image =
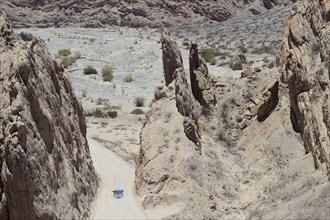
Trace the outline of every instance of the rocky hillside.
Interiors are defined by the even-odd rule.
[[[330,195],[329,168],[329,57],[329,1],[320,1],[314,2],[305,0],[299,3],[294,9],[286,25],[284,39],[277,56],[278,67],[244,71],[240,79],[228,79],[210,76],[204,60],[198,53],[198,44],[190,42],[189,71],[183,70],[181,54],[178,46],[168,33],[163,33],[162,41],[165,82],[156,88],[155,97],[141,133],[141,143],[136,172],[136,189],[143,202],[144,208],[172,210],[169,219],[325,219],[330,216],[328,199]]]
[[[0,19],[0,141],[0,167],[1,171],[0,186],[0,219],[86,219],[89,215],[89,205],[96,192],[96,177],[86,138],[86,127],[81,107],[74,94],[70,83],[64,74],[62,69],[51,57],[43,41],[29,34],[23,33],[15,35],[5,15],[1,14]]]
[[[126,0],[122,1],[114,0],[107,1],[103,0],[84,1],[78,0],[60,0],[62,1],[46,0],[39,1],[31,0],[0,0],[0,9],[6,10],[10,19],[13,23],[15,27],[29,27],[33,26],[40,27],[48,27],[52,26],[61,27],[72,26],[95,27],[102,27],[111,25],[115,25],[135,27],[145,27],[143,26],[155,27],[176,25],[209,21],[223,21],[242,12],[256,15],[277,5],[286,5],[290,4],[296,0],[233,0],[217,1],[209,0],[203,1],[187,0],[189,1],[155,0],[138,1]]]

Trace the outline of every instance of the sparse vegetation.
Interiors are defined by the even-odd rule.
[[[142,110],[143,109],[138,108],[135,109],[130,112],[130,114],[141,115],[146,113]]]
[[[89,112],[86,112],[85,115],[90,117],[92,116],[100,118],[107,118],[105,117],[116,118],[118,115],[118,113],[115,109],[114,111],[114,107],[110,106],[105,106],[107,107],[102,108],[104,109],[98,108]]]
[[[123,80],[125,82],[129,83],[133,81],[134,81],[134,80],[131,75],[126,75]]]
[[[113,67],[112,67],[108,65],[104,66],[102,69],[102,73],[103,81],[106,81],[111,82],[114,76],[113,75]]]
[[[68,49],[62,49],[58,51],[58,54],[56,54],[57,59],[58,58],[62,58],[61,62],[60,63],[64,66],[62,67],[67,68],[75,63],[76,61],[77,60],[81,58],[81,54],[78,52],[76,52],[73,56],[69,56],[71,55],[71,51]]]
[[[143,107],[144,105],[145,98],[143,97],[136,97],[134,101],[135,102],[135,106],[138,107]]]
[[[87,95],[87,91],[88,90],[84,89],[82,91],[82,96],[85,98]]]
[[[254,54],[262,54],[266,53],[271,54],[273,53],[273,48],[268,46],[263,46],[259,48],[252,51],[251,53]]]
[[[71,55],[71,51],[68,49],[62,49],[58,51],[58,55],[63,57],[67,57],[67,56]]]
[[[92,66],[88,66],[84,68],[83,73],[86,75],[97,74],[97,70],[93,67]]]
[[[218,56],[229,56],[229,53],[227,52],[218,52],[217,50],[213,49],[202,49],[201,52],[201,56],[206,60],[204,61],[209,62],[214,58]]]

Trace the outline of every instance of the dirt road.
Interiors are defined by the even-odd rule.
[[[146,216],[140,208],[135,198],[134,189],[133,191],[135,177],[134,170],[124,161],[109,150],[104,147],[98,142],[88,137],[88,140],[91,154],[97,174],[101,179],[100,185],[96,199],[92,205],[91,219],[146,219]],[[113,198],[112,190],[118,186],[124,189],[124,197],[120,199]]]

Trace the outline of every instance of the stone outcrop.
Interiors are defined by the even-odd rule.
[[[262,121],[265,120],[276,107],[278,103],[279,99],[278,95],[279,89],[279,81],[276,81],[276,82],[270,85],[263,94],[262,99],[260,102],[260,105],[257,112],[257,117],[258,121]]]
[[[196,42],[192,42],[191,44],[189,60],[190,75],[191,85],[191,89],[193,94],[195,98],[201,105],[205,106],[211,103],[215,105],[215,101],[214,94],[209,94],[213,92],[209,91],[211,88],[211,82],[210,78],[205,60],[201,57],[198,51],[198,46]]]
[[[178,111],[181,115],[185,117],[183,123],[184,131],[189,140],[193,141],[194,142],[196,146],[196,150],[198,150],[201,154],[201,146],[199,130],[197,117],[196,116],[194,112],[194,106],[193,102],[183,68],[178,68],[175,72],[176,77],[175,86],[175,90],[176,104]]]
[[[96,177],[86,138],[86,127],[82,109],[74,94],[70,83],[64,74],[62,69],[51,57],[43,41],[29,34],[22,33],[18,35],[14,34],[5,16],[1,13],[0,18],[0,130],[0,167],[1,171],[0,184],[0,219],[87,219],[89,215],[89,205],[95,194],[96,188]]]
[[[166,86],[167,86],[172,82],[175,77],[174,73],[176,69],[181,67],[183,66],[182,57],[178,47],[177,43],[173,40],[168,32],[164,31],[162,34],[162,38],[161,41],[162,45],[163,61],[164,74],[165,82]]]
[[[286,24],[284,39],[277,56],[277,64],[279,65],[282,76],[281,81],[288,85],[291,107],[291,119],[294,129],[299,132],[304,142],[306,152],[312,154],[314,159],[315,167],[318,168],[321,163],[325,163],[327,167],[329,177],[330,179],[330,121],[329,117],[330,105],[329,89],[330,79],[329,65],[330,43],[330,2],[325,0],[317,1],[302,1],[297,3],[292,12]]]
[[[251,5],[258,6],[259,13],[276,6],[276,5],[289,3],[294,0],[260,0],[252,1],[230,0],[222,0],[220,5],[217,1],[210,0],[198,1],[193,0],[183,1],[166,0],[160,1],[151,0],[139,1],[125,0],[121,1],[115,0],[98,0],[92,1],[70,0],[50,0],[46,1],[24,0],[0,0],[0,9],[8,10],[10,19],[14,23],[15,27],[66,27],[71,26],[78,27],[101,27],[117,25],[135,27],[158,27],[197,23],[206,21],[217,22],[224,21],[240,13]],[[253,14],[253,11],[249,13]]]

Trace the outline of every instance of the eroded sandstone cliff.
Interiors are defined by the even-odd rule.
[[[89,215],[89,205],[96,191],[96,177],[86,138],[86,127],[82,109],[73,92],[71,85],[60,66],[54,61],[47,50],[44,42],[38,38],[26,33],[14,34],[8,21],[4,14],[0,14],[0,129],[0,167],[1,171],[0,186],[0,219],[86,219]]]
[[[315,167],[318,168],[321,163],[325,163],[327,167],[329,177],[330,179],[330,86],[330,63],[330,1],[326,0],[321,0],[317,1],[301,1],[294,7],[288,20],[285,27],[285,34],[283,42],[277,56],[278,62],[282,76],[282,82],[288,85],[291,108],[291,119],[294,130],[299,132],[304,142],[306,153],[311,153],[314,159]]]
[[[190,49],[190,75],[180,67],[170,74],[173,78],[169,84],[157,86],[155,97],[140,136],[141,145],[136,172],[136,187],[138,195],[142,197],[144,207],[148,209],[161,208],[172,211],[168,219],[326,219],[330,214],[329,198],[330,194],[329,169],[329,68],[329,40],[328,36],[329,8],[329,1],[303,1],[296,6],[288,22],[283,43],[278,55],[279,68],[263,69],[244,75],[239,79],[229,79],[205,75],[207,68],[199,57],[197,45],[193,43]],[[198,130],[201,148],[197,147],[196,143],[190,139],[182,125],[185,119],[192,111]],[[205,91],[212,95],[206,97],[214,97],[215,102],[206,101]],[[169,53],[178,53],[176,49]]]

